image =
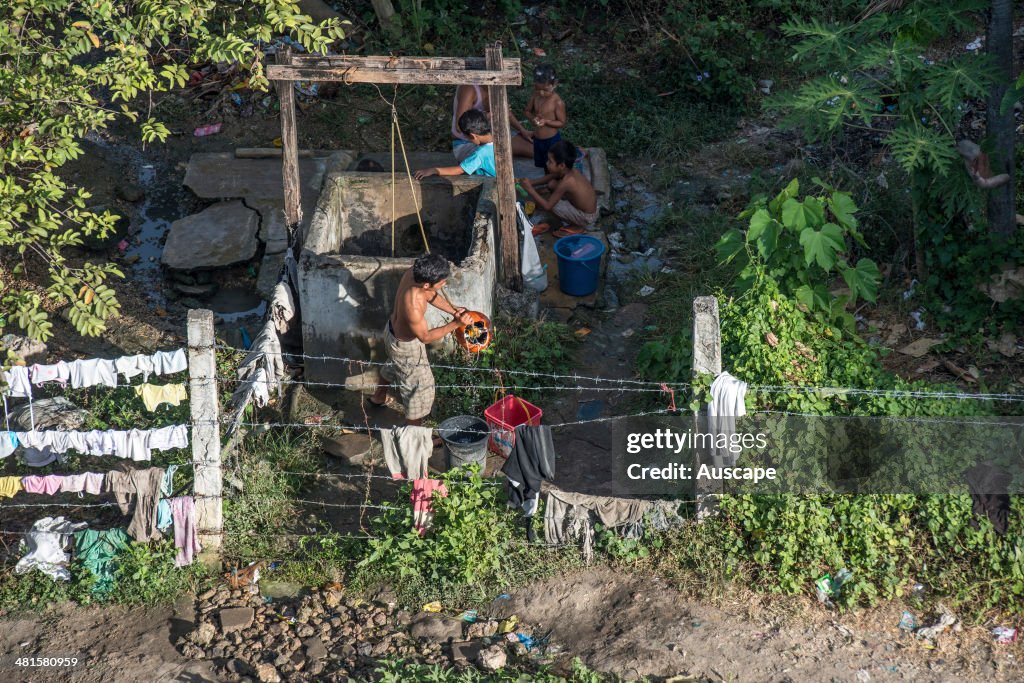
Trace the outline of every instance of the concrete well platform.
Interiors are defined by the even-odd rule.
[[[454,265],[446,290],[453,303],[492,316],[496,277],[494,179],[475,177],[434,177],[421,181],[397,183],[394,189],[394,253],[392,257],[392,187],[390,174],[335,170],[327,172],[317,207],[306,234],[299,261],[299,287],[304,353],[309,357],[323,356],[383,360],[385,355],[378,345],[401,278],[424,248],[415,208],[417,200],[432,252],[443,253]],[[343,383],[348,375],[362,371],[338,360],[307,358],[306,377],[311,382]],[[443,325],[449,319],[437,309],[428,308],[427,323],[430,327]]]

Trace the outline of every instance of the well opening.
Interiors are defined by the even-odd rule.
[[[414,182],[412,188],[404,177],[393,188],[389,174],[343,175],[338,178],[338,218],[336,229],[340,231],[338,253],[342,255],[391,258],[414,258],[424,253],[425,248],[416,213],[417,202],[431,251],[442,254],[458,266],[471,252],[474,233],[474,221],[482,190],[482,181],[468,178],[457,179],[433,178]],[[392,234],[392,218],[395,222]]]

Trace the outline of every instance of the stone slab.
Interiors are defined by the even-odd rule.
[[[249,260],[255,255],[258,246],[257,237],[259,218],[256,212],[248,208],[239,200],[216,204],[200,212],[173,222],[169,230],[161,261],[167,267],[179,270],[190,270],[221,267]]]
[[[257,280],[257,291],[262,298],[269,300],[272,296],[279,279],[280,274],[284,264],[285,254],[278,251],[278,253],[266,253],[261,262]]]
[[[222,632],[226,634],[249,627],[253,623],[254,617],[254,609],[250,607],[240,607],[222,609],[219,614]]]
[[[364,463],[370,454],[373,442],[369,435],[357,433],[343,434],[323,437],[321,445],[323,450],[331,456],[340,458],[352,465],[358,466]]]
[[[258,204],[283,205],[284,198],[283,191],[282,162],[280,158],[238,159],[231,152],[221,153],[195,153],[190,158],[184,182],[198,197],[212,199],[244,198],[251,207]],[[317,202],[327,161],[326,157],[299,158],[301,205],[304,225],[310,220]]]
[[[260,215],[260,225],[259,236],[262,241],[269,243],[273,241],[283,241],[287,244],[288,234],[283,209],[283,204],[279,202],[272,203],[263,201],[254,202],[249,203]]]

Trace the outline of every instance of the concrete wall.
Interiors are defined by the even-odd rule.
[[[328,174],[299,259],[299,286],[304,352],[307,356],[327,356],[374,360],[385,360],[379,342],[402,274],[412,266],[414,259],[346,254],[338,253],[346,238],[379,223],[390,248],[391,174],[362,174],[340,171]],[[449,197],[479,192],[471,224],[465,227],[470,240],[469,254],[454,266],[446,291],[454,304],[493,316],[496,274],[494,185],[492,179],[465,178],[453,183],[446,179],[429,179],[415,185],[421,194],[423,183],[447,193]],[[308,381],[342,383],[346,377],[361,370],[336,361],[307,359],[306,374]],[[431,307],[426,318],[430,327],[442,326],[449,318]],[[409,196],[408,179],[398,178],[404,185]],[[438,204],[437,217],[441,221],[444,213]]]

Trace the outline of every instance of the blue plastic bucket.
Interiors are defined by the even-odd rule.
[[[601,259],[606,248],[602,241],[589,235],[582,234],[564,237],[558,240],[553,247],[557,258],[561,291],[572,296],[585,296],[594,292],[598,285]]]

